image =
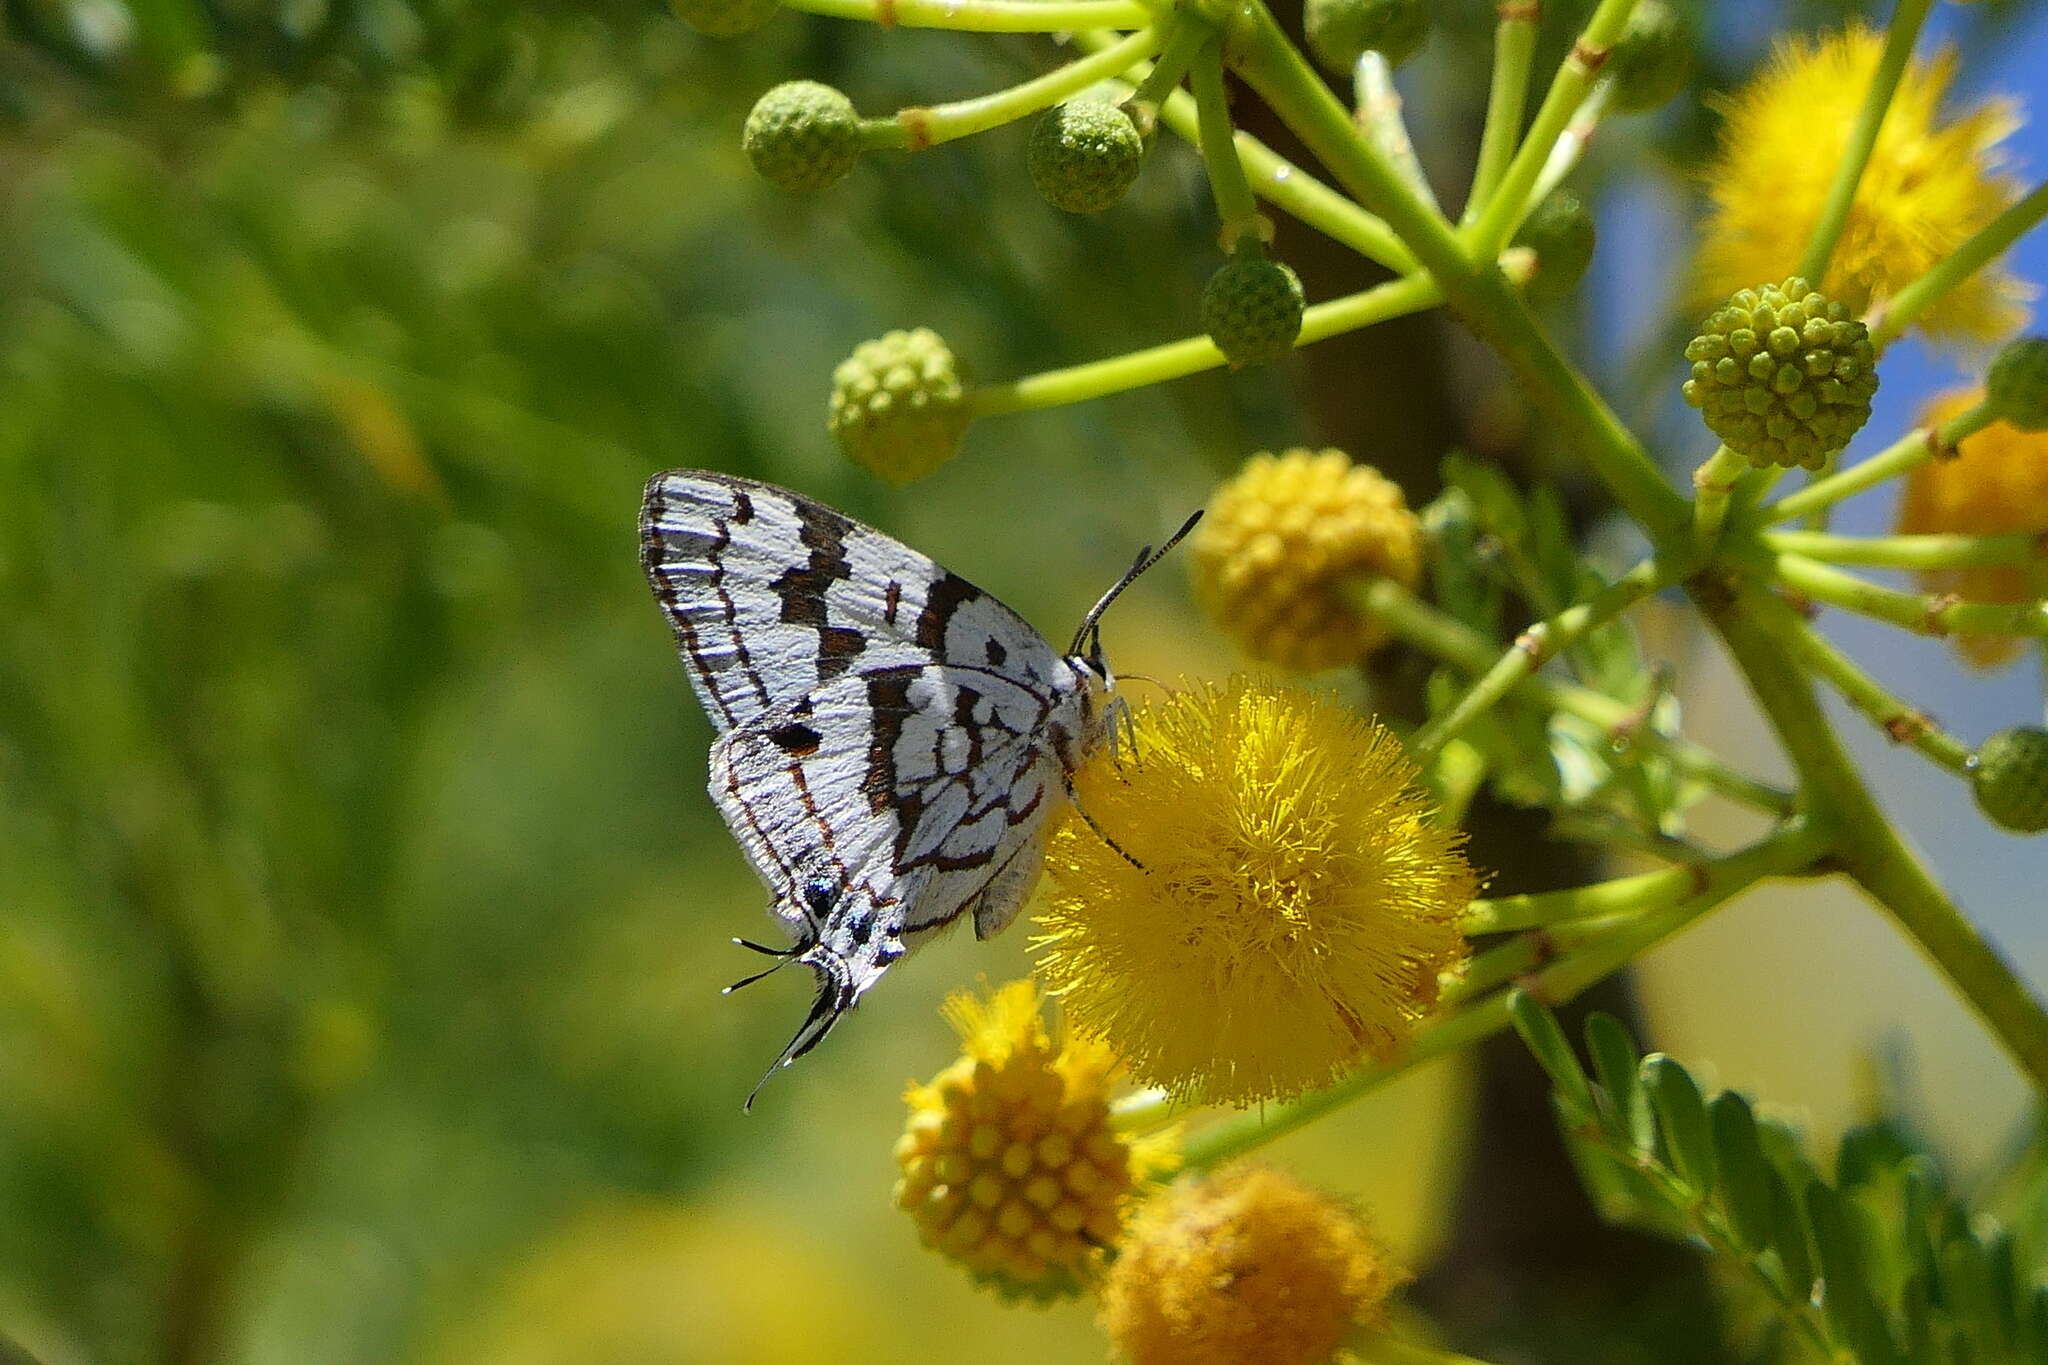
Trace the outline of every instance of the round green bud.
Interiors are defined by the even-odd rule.
[[[1202,327],[1234,369],[1281,360],[1292,350],[1301,332],[1306,296],[1293,269],[1259,255],[1239,254],[1217,271],[1206,284],[1199,303]]]
[[[1993,360],[1986,378],[1986,399],[2005,422],[2023,431],[2034,432],[2048,430],[2048,337],[2025,337],[2009,342]]]
[[[1515,241],[1534,250],[1537,258],[1536,272],[1528,287],[1530,293],[1544,297],[1561,297],[1573,288],[1588,268],[1596,245],[1594,217],[1575,193],[1563,189],[1553,192],[1528,216]]]
[[[1309,46],[1326,68],[1341,75],[1349,75],[1363,52],[1370,50],[1378,51],[1396,67],[1417,53],[1427,36],[1428,18],[1424,0],[1305,0],[1303,23]]]
[[[712,37],[735,37],[754,31],[774,16],[780,7],[779,0],[669,0],[670,8],[682,22],[699,32]]]
[[[1995,734],[1979,748],[1971,769],[1971,781],[1978,806],[1992,823],[2011,831],[2030,834],[2048,831],[2048,730],[2022,726]]]
[[[756,172],[771,183],[791,192],[814,192],[834,184],[850,172],[862,154],[860,120],[850,100],[842,92],[816,81],[798,80],[777,85],[764,94],[749,113],[742,134],[743,147]]]
[[[1139,174],[1144,150],[1142,138],[1130,117],[1122,108],[1102,101],[1084,100],[1057,105],[1047,110],[1036,123],[1028,145],[1027,166],[1034,185],[1052,205],[1073,214],[1101,212],[1119,200]]]
[[[956,455],[970,420],[962,369],[945,341],[927,327],[908,331],[891,331],[878,339],[862,343],[834,369],[828,426],[847,456],[888,482],[902,485],[931,473]]]
[[[1876,355],[1864,324],[1853,318],[1845,305],[1808,288],[1804,279],[1795,278],[1740,291],[1706,320],[1684,351],[1692,370],[1682,389],[1687,403],[1700,410],[1705,423],[1726,446],[1760,468],[1772,465],[1818,468],[1868,421],[1877,384]]]
[[[1606,69],[1612,82],[1610,99],[1618,110],[1636,112],[1659,108],[1681,93],[1691,80],[1696,35],[1684,10],[1663,0],[1639,0],[1622,35],[1610,54]]]

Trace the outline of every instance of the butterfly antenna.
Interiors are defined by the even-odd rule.
[[[1130,567],[1090,609],[1077,630],[1068,654],[1081,655],[1089,646],[1092,634],[1099,654],[1099,620],[1108,607],[1140,576],[1158,562],[1189,534],[1202,517],[1202,511],[1198,510],[1188,518],[1172,536],[1155,550],[1150,546],[1142,547]]]

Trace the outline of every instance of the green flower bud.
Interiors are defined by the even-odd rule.
[[[2010,831],[2033,834],[2048,831],[2048,731],[2031,726],[2000,731],[1979,748],[1971,769],[1971,781],[1978,806],[1993,823]]]
[[[1537,257],[1536,272],[1528,287],[1530,293],[1545,297],[1560,297],[1572,290],[1589,266],[1596,244],[1594,217],[1575,194],[1567,190],[1558,190],[1546,198],[1530,215],[1516,237],[1516,243],[1533,248]]]
[[[1127,112],[1113,104],[1093,100],[1064,103],[1047,110],[1035,125],[1028,147],[1027,163],[1032,182],[1051,204],[1070,213],[1098,213],[1118,201],[1139,174],[1144,150],[1142,138]]]
[[[962,371],[944,340],[927,327],[908,331],[892,331],[878,339],[862,343],[834,369],[828,426],[848,457],[890,483],[905,484],[933,472],[956,454],[970,420]]]
[[[1868,421],[1876,388],[1875,353],[1864,324],[1854,319],[1845,305],[1809,289],[1805,281],[1794,276],[1783,283],[1739,291],[1706,321],[1684,351],[1692,372],[1682,391],[1722,443],[1760,468],[1772,465],[1818,468]]]
[[[699,32],[712,37],[735,37],[751,32],[766,23],[780,9],[779,0],[669,0],[671,9],[682,22]]]
[[[1308,43],[1318,59],[1331,71],[1348,76],[1360,57],[1367,49],[1381,52],[1390,64],[1398,66],[1417,53],[1427,36],[1428,18],[1423,0],[1305,0],[1303,24]]]
[[[818,191],[835,183],[849,173],[862,154],[859,118],[849,99],[842,92],[818,82],[799,80],[776,85],[759,99],[747,117],[742,134],[743,147],[758,175],[792,193]]]
[[[1288,355],[1300,335],[1306,296],[1293,269],[1259,255],[1240,253],[1213,274],[1205,287],[1200,300],[1201,325],[1234,369],[1276,361]]]
[[[1638,0],[1622,36],[1612,51],[1606,69],[1612,82],[1610,99],[1617,110],[1637,112],[1661,107],[1683,91],[1691,79],[1696,35],[1684,10],[1663,0]]]
[[[2005,422],[2022,431],[2035,432],[2048,430],[2048,337],[2017,338],[2005,346],[1992,362],[1986,380],[1987,400]]]

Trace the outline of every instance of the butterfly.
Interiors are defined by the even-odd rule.
[[[708,794],[772,896],[771,912],[793,938],[787,949],[734,940],[779,961],[727,990],[738,989],[796,960],[813,970],[819,988],[812,1008],[767,1075],[810,1052],[896,960],[956,921],[969,918],[979,939],[996,935],[1013,919],[1038,877],[1049,818],[1071,796],[1073,773],[1110,737],[1121,703],[1102,651],[1099,618],[1114,599],[1193,528],[1199,512],[1156,552],[1147,546],[1085,616],[1064,655],[1002,602],[891,537],[785,488],[720,473],[678,469],[653,476],[645,490],[640,526],[643,566],[715,736],[709,755]]]

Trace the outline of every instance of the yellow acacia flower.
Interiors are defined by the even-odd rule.
[[[963,1055],[927,1084],[913,1084],[905,1094],[911,1116],[895,1150],[900,1171],[894,1199],[914,1220],[924,1241],[1006,1295],[1050,1299],[1077,1292],[1098,1268],[1100,1251],[1117,1240],[1127,1200],[1139,1183],[1173,1166],[1175,1145],[1171,1135],[1130,1136],[1110,1124],[1109,1095],[1119,1069],[1109,1049],[1098,1041],[1065,1038],[1044,1023],[1037,986],[1023,979],[986,995],[963,991],[950,995],[944,1011],[963,1041]]]
[[[1399,487],[1368,466],[1354,465],[1342,451],[1294,449],[1281,454],[1257,453],[1214,494],[1191,544],[1189,561],[1197,598],[1211,616],[1251,658],[1301,672],[1349,664],[1386,639],[1384,634],[1349,605],[1340,591],[1346,581],[1385,576],[1412,590],[1422,573],[1422,532]]]
[[[1930,459],[1909,472],[1895,523],[1900,533],[2033,534],[2048,532],[2048,432],[2025,433],[2000,420],[1961,440],[1954,457]],[[1968,603],[2015,604],[2037,597],[2024,569],[2008,565],[1922,571],[1920,579],[1929,592],[1952,593]],[[1967,661],[1986,669],[2010,661],[2019,650],[2019,641],[2003,636],[1966,634],[1953,637],[1955,648]],[[1937,397],[1919,416],[1922,427],[1939,426],[1975,406],[1983,396],[1978,391],[1958,390]]]
[[[1306,1187],[1285,1173],[1255,1167],[1234,1169],[1205,1180],[1182,1182],[1151,1200],[1137,1215],[1104,1286],[1101,1318],[1119,1354],[1132,1365],[1318,1365],[1329,1360],[1352,1327],[1381,1323],[1386,1299],[1406,1279],[1355,1211]]]
[[[1718,153],[1704,174],[1711,201],[1695,272],[1694,303],[1703,310],[1742,288],[1781,278],[1798,266],[1882,51],[1882,37],[1861,25],[1816,39],[1787,38],[1764,70],[1726,102]],[[1896,92],[1825,277],[1815,286],[1859,314],[1890,297],[1939,262],[2015,200],[2019,189],[2004,173],[1997,145],[2019,124],[2018,110],[2009,101],[1986,101],[1944,120],[1939,109],[1956,68],[1952,52],[1910,64]],[[2000,270],[1982,269],[1932,307],[1919,323],[1929,336],[1960,341],[1991,341],[2024,323],[2029,288]]]
[[[1441,976],[1461,966],[1466,948],[1457,921],[1478,887],[1457,832],[1435,823],[1410,762],[1391,733],[1325,697],[1241,679],[1168,695],[1135,711],[1131,752],[1092,763],[1077,776],[1077,805],[1051,838],[1046,864],[1052,882],[1033,943],[1042,976],[1077,1030],[1105,1039],[1140,1081],[1211,1102],[1245,1104],[1316,1089],[1365,1056],[1390,1056],[1437,1003]]]

